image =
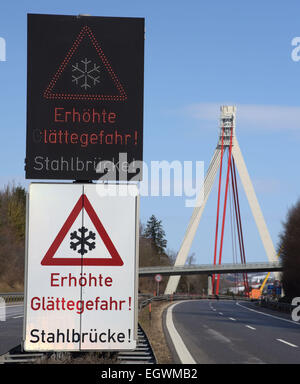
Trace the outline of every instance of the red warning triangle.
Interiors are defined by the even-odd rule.
[[[80,100],[91,100],[114,101],[125,101],[127,97],[126,93],[117,75],[113,70],[107,58],[89,26],[84,26],[71,47],[49,84],[44,93],[44,97],[48,99]],[[107,72],[108,76],[113,84],[117,94],[88,93],[61,92],[57,92],[54,90],[57,82],[61,77],[72,58],[77,51],[84,38],[88,38],[96,52],[96,53]]]
[[[79,199],[58,234],[47,252],[41,262],[42,265],[79,266],[83,265],[88,266],[122,266],[123,262],[118,252],[97,215],[89,200],[84,193]],[[88,258],[84,257],[78,258],[54,258],[55,254],[83,208],[85,209],[104,244],[111,256],[111,258]]]

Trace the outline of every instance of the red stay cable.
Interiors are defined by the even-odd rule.
[[[241,237],[241,241],[243,258],[243,263],[246,264],[246,260],[244,243],[242,226],[240,210],[239,198],[237,184],[236,171],[235,166],[235,162],[233,158],[233,167],[234,175],[236,190],[237,204],[239,221]],[[249,293],[249,291],[248,276],[247,273],[244,274],[245,288],[246,293]]]
[[[244,264],[246,263],[245,250],[243,236],[242,224],[241,219],[240,208],[238,191],[236,173],[234,157],[233,159],[231,169],[232,182],[234,191],[235,209],[237,227],[239,235],[239,245],[240,249],[241,263]],[[247,273],[243,273],[243,280],[246,294],[247,293],[249,292],[249,288],[248,279]]]
[[[241,237],[241,233],[240,228],[238,215],[237,200],[237,195],[236,197],[237,191],[237,186],[235,182],[234,175],[234,173],[232,163],[231,164],[231,181],[233,193],[234,201],[234,207],[235,217],[237,229],[239,246],[241,261],[242,264],[243,262],[242,246]],[[244,284],[245,286],[245,280],[244,275],[243,273],[243,278]]]
[[[229,174],[231,161],[232,155],[232,143],[233,129],[231,129],[230,142],[229,150],[228,163],[226,179],[225,195],[223,213],[222,223],[221,238],[220,242],[219,261],[219,265],[221,264],[222,254],[223,244],[224,230],[226,213],[227,199],[228,190],[229,178]],[[217,282],[216,293],[218,296],[219,292],[219,287],[220,275],[218,275]]]
[[[216,226],[215,235],[214,254],[214,265],[216,265],[217,242],[218,238],[218,232],[219,218],[220,198],[221,189],[222,169],[223,158],[224,142],[224,125],[222,128],[222,132],[221,151],[220,170],[219,177],[218,193],[217,208]],[[214,293],[215,275],[215,274],[213,274],[212,281],[212,287]]]

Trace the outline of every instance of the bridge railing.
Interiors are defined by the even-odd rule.
[[[219,265],[204,264],[198,265],[171,266],[161,266],[143,267],[139,268],[139,277],[154,275],[158,273],[164,275],[176,275],[193,274],[232,273],[240,273],[244,271],[251,272],[255,272],[278,271],[282,269],[282,264],[278,261],[273,262],[253,262],[245,264],[233,263],[226,263]]]

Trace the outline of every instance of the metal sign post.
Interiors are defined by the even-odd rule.
[[[162,280],[162,276],[160,274],[156,274],[158,275],[155,275],[155,280],[157,284],[156,296],[159,296],[159,285]]]

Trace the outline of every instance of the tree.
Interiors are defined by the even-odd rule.
[[[26,201],[26,194],[24,188],[12,185],[0,190],[0,290],[4,291],[8,290],[23,290],[24,263],[25,243],[25,223]]]
[[[155,248],[158,254],[160,255],[165,254],[165,250],[167,245],[167,241],[165,238],[165,232],[162,226],[162,222],[158,220],[155,216],[156,215],[152,215],[147,222],[146,227],[144,231],[143,236],[148,239],[151,239],[152,244]]]
[[[191,266],[195,264],[196,259],[195,255],[196,256],[195,252],[194,252],[192,253],[188,256],[188,257],[186,261],[186,265]]]
[[[26,192],[24,188],[20,187],[16,187],[12,189],[10,199],[8,203],[8,212],[7,212],[9,224],[11,225],[20,239],[24,239],[25,235],[25,228],[26,206]]]
[[[283,269],[282,278],[282,283],[285,294],[290,300],[294,297],[300,296],[300,223],[300,199],[288,212],[286,220],[283,225],[283,230],[280,236],[280,242],[279,246],[280,252],[280,256],[282,260]]]
[[[160,265],[163,266],[172,265],[169,255],[170,251],[164,249],[167,243],[164,238],[165,234],[162,228],[161,222],[159,222],[153,215],[148,221],[147,225],[140,223],[139,230],[140,228],[139,251],[139,267],[148,267]],[[153,277],[140,277],[139,282],[139,290],[144,293],[153,293],[156,289],[156,283]],[[164,291],[168,281],[167,277],[160,283],[161,291]],[[164,240],[161,245],[161,237]],[[165,246],[161,250],[160,246]]]

